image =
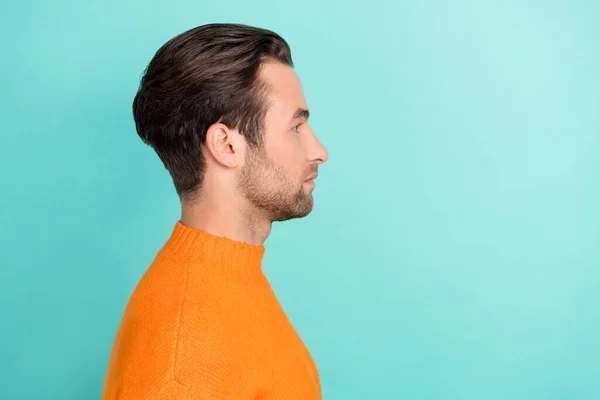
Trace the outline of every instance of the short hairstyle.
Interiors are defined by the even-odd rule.
[[[274,61],[293,67],[290,47],[282,37],[272,31],[246,25],[221,23],[203,25],[189,30],[169,40],[156,53],[145,70],[138,90],[133,102],[133,114],[137,133],[143,141],[154,149],[170,174],[177,192],[182,201],[192,201],[203,180],[206,164],[200,146],[205,143],[207,130],[214,123],[221,122],[231,129],[237,130],[245,137],[251,149],[262,149],[264,142],[264,121],[268,106],[267,85],[258,78],[259,67],[264,62]]]

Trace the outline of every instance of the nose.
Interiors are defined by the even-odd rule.
[[[314,136],[315,140],[310,155],[310,160],[312,163],[321,164],[325,163],[328,159],[328,152],[325,146],[320,142],[316,136]]]

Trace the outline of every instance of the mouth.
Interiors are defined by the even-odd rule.
[[[318,174],[316,174],[312,176],[307,179],[306,181],[312,181],[318,177]]]

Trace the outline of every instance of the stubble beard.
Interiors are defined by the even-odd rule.
[[[247,160],[239,177],[238,186],[241,194],[250,204],[256,213],[262,214],[271,221],[284,221],[292,219],[305,217],[312,211],[313,205],[312,193],[305,190],[301,176],[297,178],[283,167],[274,163],[262,149],[248,149]]]

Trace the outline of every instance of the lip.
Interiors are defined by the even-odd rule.
[[[315,175],[314,175],[305,181],[312,181],[318,177],[318,174],[317,174]]]

